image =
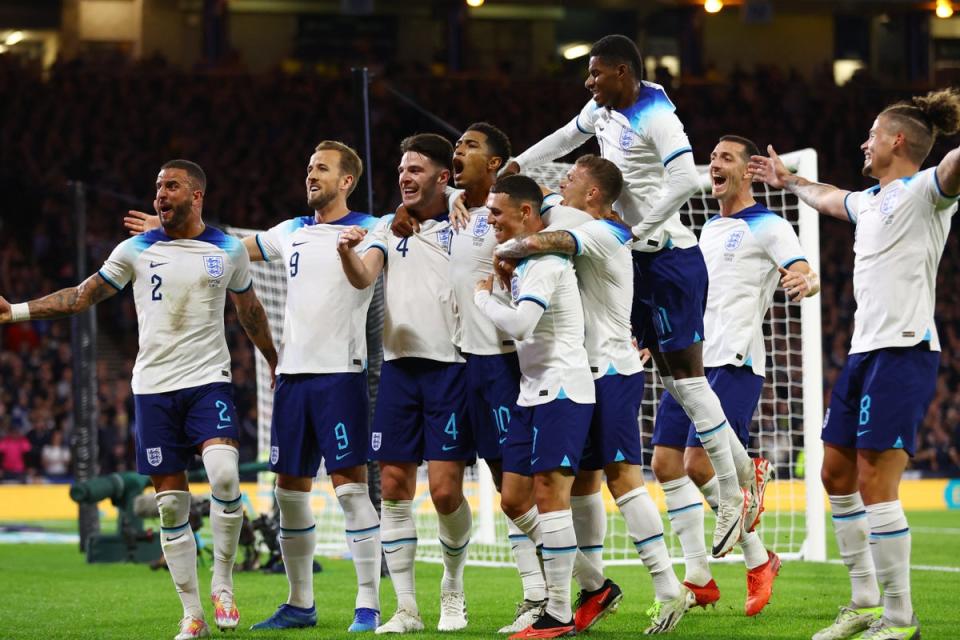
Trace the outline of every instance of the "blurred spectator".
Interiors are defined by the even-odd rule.
[[[41,455],[43,474],[51,481],[57,482],[66,480],[69,476],[71,456],[70,450],[64,443],[63,433],[58,430],[52,432],[52,436],[49,443],[43,446]]]
[[[3,481],[21,482],[25,480],[27,468],[26,461],[26,455],[31,449],[30,443],[24,435],[15,429],[5,428],[0,434],[0,456],[2,456],[2,463],[0,469]]]

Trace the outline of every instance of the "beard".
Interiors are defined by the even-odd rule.
[[[179,205],[174,205],[171,209],[172,215],[166,220],[162,214],[160,218],[161,224],[165,231],[170,230],[176,230],[182,227],[186,222],[190,215],[192,207],[190,202],[186,202]]]
[[[308,194],[307,201],[308,206],[315,210],[321,210],[327,207],[335,198],[335,194],[321,191],[314,195]]]
[[[864,162],[861,172],[864,177],[872,177],[872,159]]]

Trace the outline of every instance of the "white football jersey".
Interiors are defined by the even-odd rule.
[[[646,213],[656,204],[664,182],[666,165],[683,154],[690,153],[692,149],[681,122],[675,113],[675,107],[660,85],[643,80],[638,101],[622,111],[601,107],[591,99],[565,129],[573,136],[596,136],[602,156],[617,165],[623,174],[624,188],[614,207],[628,225],[634,226],[642,221]],[[666,245],[684,248],[695,246],[697,242],[694,233],[683,225],[677,212],[646,241],[635,244],[632,248],[639,251],[656,251]],[[517,157],[517,162],[525,169],[566,154],[565,146],[553,150],[538,143]]]
[[[550,254],[529,257],[521,261],[514,272],[511,295],[514,305],[526,300],[537,304],[545,309],[531,336],[517,344],[517,352],[522,376],[518,406],[534,406],[565,398],[583,404],[595,403],[595,392],[584,342],[584,316],[576,279],[571,261],[566,257]]]
[[[515,351],[515,340],[501,330],[472,302],[477,282],[493,274],[493,253],[497,244],[493,228],[488,223],[489,210],[485,207],[470,208],[471,215],[468,227],[453,235],[450,264],[450,276],[456,296],[461,321],[459,345],[463,353],[479,355],[493,355]],[[507,304],[510,294],[502,288],[498,279],[494,277],[493,296]]]
[[[414,357],[449,363],[465,361],[459,350],[459,312],[450,278],[450,255],[453,236],[453,231],[446,214],[421,223],[420,231],[407,238],[398,238],[390,230],[393,214],[383,217],[369,237],[368,250],[377,249],[384,253],[385,315],[383,337],[384,359],[388,361],[406,357]]]
[[[934,167],[910,176],[892,181],[882,188],[878,185],[864,191],[849,193],[844,200],[849,219],[856,225],[854,248],[855,262],[853,281],[857,309],[850,353],[859,353],[883,348],[912,346],[928,339],[931,350],[940,351],[940,343],[934,319],[937,272],[953,214],[957,211],[957,197],[949,197],[940,190]]]
[[[763,330],[763,320],[771,304],[780,279],[778,267],[786,268],[806,258],[791,224],[762,205],[755,204],[731,216],[713,216],[705,224],[700,235],[700,244],[709,276],[707,304],[704,319],[705,340],[703,350],[703,362],[705,367],[718,367],[726,365],[750,366],[756,375],[764,377],[766,358]]]
[[[340,231],[346,226],[356,225],[372,231],[379,219],[366,214],[352,212],[330,224],[317,223],[313,215],[289,219],[255,236],[264,261],[282,261],[287,279],[287,292],[284,315],[283,336],[280,343],[277,374],[307,374],[359,372],[366,368],[366,319],[374,288],[359,290],[351,285],[344,274],[336,248]]]
[[[135,394],[154,394],[219,382],[231,382],[231,363],[224,332],[224,309],[227,290],[242,294],[252,286],[247,250],[239,240],[209,225],[199,236],[189,239],[172,239],[160,228],[129,238],[116,247],[99,271],[100,276],[119,291],[131,281],[138,319],[139,349],[132,375],[132,389]]]
[[[595,379],[608,375],[631,375],[643,370],[638,350],[632,345],[631,308],[633,296],[633,263],[629,247],[632,237],[630,229],[610,220],[592,220],[568,231],[576,241],[577,251],[574,261],[582,299],[585,322],[586,347],[592,375]]]

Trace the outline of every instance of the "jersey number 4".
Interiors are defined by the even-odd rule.
[[[408,246],[408,242],[409,238],[403,237],[396,246],[396,250],[400,252],[402,257],[405,257],[408,251],[409,251]]]

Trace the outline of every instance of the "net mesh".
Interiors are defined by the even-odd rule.
[[[759,532],[766,546],[785,558],[800,557],[806,536],[804,470],[804,415],[800,305],[787,302],[782,290],[778,290],[763,325],[767,352],[767,378],[754,420],[748,452],[770,459],[776,470],[776,480],[768,487],[765,512]],[[513,564],[506,526],[488,471],[481,461],[466,472],[464,491],[474,511],[474,530],[469,553],[469,564],[507,567]],[[342,516],[326,474],[322,468],[313,491],[313,507],[318,519],[318,551],[330,554],[346,553]],[[283,264],[258,262],[252,266],[257,291],[267,312],[278,345],[286,287]],[[437,519],[429,497],[425,466],[421,467],[414,505],[419,537],[418,560],[440,562],[441,552],[437,538]],[[651,495],[665,514],[663,495],[650,470],[651,442],[659,394],[663,391],[658,375],[649,374],[638,422],[644,447],[644,472]],[[604,486],[608,525],[603,557],[608,564],[640,563],[639,557],[614,502]],[[706,167],[699,167],[702,188],[682,207],[681,218],[698,235],[706,219],[719,212],[716,201],[711,197]],[[261,460],[268,460],[272,395],[268,371],[258,353],[259,452]],[[789,221],[799,233],[800,223],[799,203],[792,194],[755,184],[755,198]],[[540,182],[555,189],[570,165],[550,163],[528,173]],[[682,550],[668,523],[664,527],[673,561],[682,561]],[[259,491],[262,498],[271,498],[273,474],[262,474]],[[707,509],[706,530],[709,539],[714,522],[712,513]],[[382,313],[382,299],[374,302],[372,313]],[[731,553],[726,559],[738,562],[742,557]],[[236,235],[250,234],[249,230],[233,229]],[[808,254],[817,247],[804,247]]]

